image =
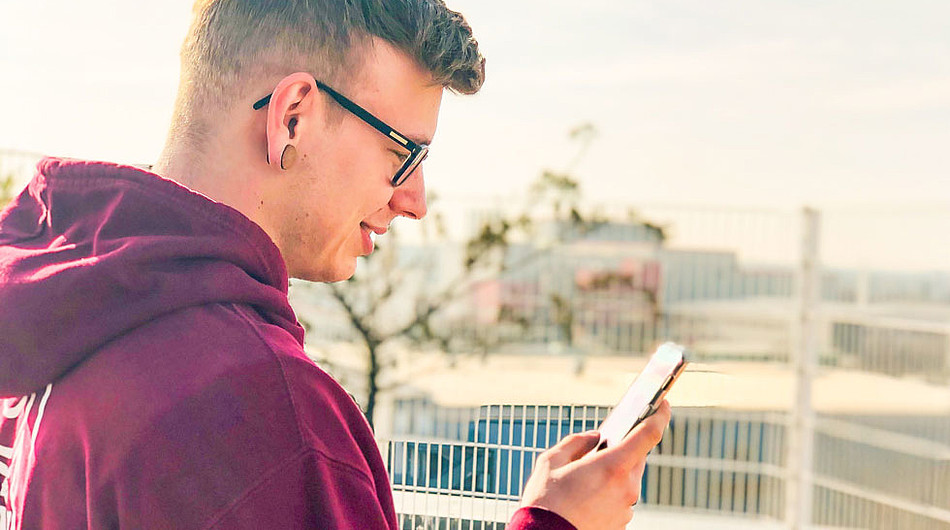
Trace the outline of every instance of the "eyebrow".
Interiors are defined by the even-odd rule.
[[[425,145],[430,147],[432,142],[431,138],[428,138],[416,135],[407,135],[407,138],[417,144]]]

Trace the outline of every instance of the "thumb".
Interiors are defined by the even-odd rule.
[[[615,460],[615,465],[624,468],[631,469],[646,458],[647,454],[660,442],[671,417],[671,408],[667,401],[663,400],[655,413],[635,427],[619,444],[604,451],[606,458]]]
[[[578,459],[592,450],[600,440],[600,435],[597,430],[572,434],[565,437],[546,451],[548,460],[552,468],[557,468],[565,465]]]

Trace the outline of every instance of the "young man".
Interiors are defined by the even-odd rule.
[[[207,0],[196,4],[194,22],[182,50],[182,80],[169,139],[154,174],[113,164],[46,159],[31,184],[0,216],[0,397],[5,398],[0,419],[0,528],[397,528],[389,481],[369,426],[345,391],[303,355],[303,333],[287,300],[288,277],[334,282],[352,276],[357,257],[373,251],[372,233],[383,235],[396,216],[420,219],[426,214],[422,161],[434,136],[443,89],[474,94],[484,79],[484,63],[466,21],[437,0]],[[598,439],[595,433],[570,436],[541,456],[509,528],[622,528],[637,499],[646,454],[659,440],[670,416],[666,405],[622,444],[582,460]]]

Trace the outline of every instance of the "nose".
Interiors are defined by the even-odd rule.
[[[427,212],[426,197],[423,170],[422,164],[413,171],[413,172],[402,184],[395,189],[389,204],[390,208],[396,215],[400,215],[405,217],[418,220],[423,218]]]

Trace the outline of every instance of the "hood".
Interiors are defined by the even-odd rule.
[[[264,231],[241,213],[154,174],[128,166],[48,158],[39,162],[36,176],[16,199],[0,213],[0,398],[26,395],[59,378],[109,341],[149,321],[184,308],[212,303],[235,303],[253,306],[264,319],[289,331],[302,345],[304,334],[287,300],[288,277],[280,252]]]

